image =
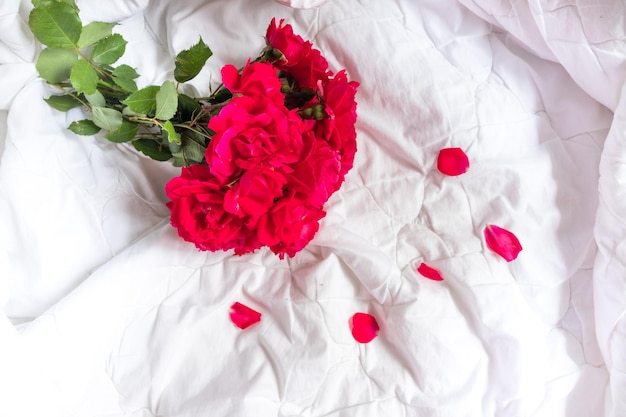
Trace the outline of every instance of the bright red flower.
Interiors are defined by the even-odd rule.
[[[494,225],[487,225],[484,230],[484,234],[487,246],[492,250],[509,262],[517,258],[519,252],[523,249],[517,237],[512,232]]]
[[[324,86],[323,97],[327,117],[321,121],[318,135],[327,140],[332,148],[338,152],[341,156],[341,179],[343,182],[343,176],[352,168],[355,154],[357,149],[355,124],[357,119],[356,106],[356,94],[359,83],[354,81],[348,81],[345,71],[340,71]]]
[[[368,343],[374,339],[379,333],[379,326],[376,320],[372,315],[365,313],[355,313],[351,320],[351,332],[355,340],[360,343]]]
[[[429,266],[424,263],[421,263],[419,267],[417,269],[418,272],[425,277],[435,281],[443,281],[443,277],[439,271]]]
[[[470,165],[468,157],[461,148],[445,148],[440,151],[437,160],[437,166],[440,172],[446,175],[453,176],[458,176],[468,171]]]
[[[302,37],[293,33],[292,27],[288,24],[284,25],[284,19],[281,19],[277,26],[276,21],[273,18],[266,32],[266,41],[268,45],[277,50],[281,51],[285,59],[276,61],[275,66],[288,73],[297,83],[300,88],[316,89],[318,81],[325,83],[331,73],[328,69],[328,64],[325,58],[321,54],[319,50],[314,49],[309,41],[305,41]]]
[[[304,201],[290,195],[282,198],[275,203],[271,210],[260,218],[257,228],[258,239],[263,245],[267,246],[282,259],[287,255],[292,257],[312,240],[319,228],[319,221],[326,213],[320,208],[305,205]]]
[[[235,249],[237,253],[251,252],[261,246],[256,239],[253,231],[246,227],[243,220],[227,212],[224,208],[225,189],[204,165],[197,164],[182,169],[181,176],[173,178],[166,185],[165,191],[170,200],[167,205],[171,212],[170,222],[177,230],[180,237],[195,244],[198,249],[211,251]]]
[[[311,134],[306,135],[305,148],[303,152],[303,160],[296,165],[293,172],[289,177],[289,188],[295,191],[299,198],[313,206],[322,207],[333,193],[341,186],[341,160],[338,152],[332,149],[326,141],[318,139]]]
[[[230,308],[229,313],[231,321],[238,327],[241,329],[246,329],[252,325],[257,323],[261,320],[262,314],[254,310],[249,307],[238,302],[235,302]]]
[[[283,187],[286,183],[285,176],[276,170],[259,167],[244,172],[240,179],[231,187],[226,191],[225,196],[224,206],[227,211],[240,217],[250,216],[255,220],[265,213],[273,206],[275,200],[283,196]],[[248,220],[248,226],[250,226],[250,220]]]
[[[302,135],[305,125],[295,111],[289,111],[284,105],[275,103],[263,97],[250,98],[244,95],[232,99],[217,116],[211,117],[208,127],[216,133],[210,141],[205,154],[205,158],[212,172],[222,184],[229,184],[236,180],[246,170],[262,167],[291,172],[290,165],[300,160],[303,144]]]
[[[240,73],[236,67],[229,64],[224,66],[221,71],[222,81],[225,87],[234,94],[241,94],[252,97],[259,96],[263,96],[276,103],[283,103],[284,97],[281,91],[281,82],[277,75],[277,69],[269,63],[256,62],[252,63],[249,61]]]

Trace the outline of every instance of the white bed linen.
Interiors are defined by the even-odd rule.
[[[224,63],[241,64],[263,46],[263,34],[272,16],[283,18],[321,50],[334,70],[346,68],[351,78],[359,81],[356,165],[326,207],[328,213],[313,243],[292,259],[280,260],[265,249],[240,257],[227,253],[202,253],[178,238],[168,223],[163,186],[178,170],[143,158],[128,148],[74,135],[64,128],[83,113],[78,108],[66,114],[53,111],[41,99],[54,92],[35,76],[34,63],[37,47],[25,26],[29,4],[13,0],[0,5],[0,110],[4,151],[0,165],[0,298],[4,306],[0,324],[0,415],[15,416],[474,416],[622,416],[626,414],[626,279],[624,167],[626,130],[624,2],[498,1],[333,0],[316,9],[296,10],[268,0],[78,1],[83,20],[122,20],[116,28],[129,42],[124,61],[139,69],[142,84],[159,83],[171,76],[173,56],[202,37],[215,52],[207,67],[188,87],[205,93]],[[487,249],[481,233],[487,223],[513,230],[525,247],[518,259],[509,264]],[[435,168],[436,154],[443,147],[463,147],[472,162],[468,174],[444,178]],[[381,326],[380,335],[369,344],[357,344],[349,332],[349,317],[358,311],[373,313]],[[238,300],[264,313],[260,324],[241,332],[228,319],[228,307]],[[444,282],[427,281],[415,269],[423,261],[442,271]]]

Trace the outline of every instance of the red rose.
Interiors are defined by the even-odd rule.
[[[224,210],[224,189],[210,172],[206,166],[197,164],[182,169],[181,176],[173,178],[166,185],[166,195],[172,200],[166,204],[171,212],[171,223],[178,231],[179,236],[185,240],[194,243],[198,249],[211,251],[235,249],[237,253],[244,253],[253,251],[261,246],[253,230],[246,227],[243,220]]]
[[[244,172],[240,179],[225,193],[225,198],[224,205],[227,211],[240,217],[250,216],[252,218],[246,221],[249,227],[263,214],[269,210],[273,204],[275,199],[282,197],[283,193],[283,187],[286,182],[285,177],[280,173],[272,169],[255,168],[251,170]]]
[[[221,71],[222,81],[225,87],[234,94],[238,93],[249,96],[264,96],[276,103],[281,103],[285,100],[281,92],[281,82],[277,75],[277,69],[270,64],[258,62],[252,63],[249,61],[240,73],[236,67],[229,64],[224,66]]]
[[[257,228],[257,235],[261,243],[267,246],[282,259],[287,255],[292,257],[310,242],[319,228],[319,221],[326,213],[321,209],[305,205],[304,202],[291,195],[278,200],[270,211],[260,218]]]
[[[284,20],[282,18],[277,26],[276,21],[274,17],[268,27],[266,33],[266,42],[273,48],[282,52],[287,62],[292,65],[300,61],[303,57],[305,53],[305,46],[306,42],[298,35],[294,34],[293,30],[291,25],[287,24],[283,26]]]
[[[327,82],[324,88],[323,95],[327,117],[320,122],[321,130],[318,130],[318,134],[327,140],[333,149],[340,153],[342,162],[341,173],[342,177],[352,168],[354,157],[356,150],[356,132],[355,125],[357,117],[355,96],[359,83],[354,81],[348,81],[345,71],[342,70]]]
[[[311,134],[304,152],[303,153],[303,160],[296,165],[294,171],[290,176],[290,182],[289,187],[295,191],[300,198],[317,207],[322,207],[328,199],[335,191],[339,189],[341,182],[340,169],[341,171],[341,162],[339,154],[329,146],[325,140],[318,139]]]
[[[250,98],[244,95],[232,99],[217,116],[211,118],[208,127],[215,132],[206,150],[205,157],[212,173],[217,177],[221,184],[229,184],[236,180],[245,170],[256,168],[271,168],[288,172],[292,171],[289,165],[299,161],[303,146],[302,135],[305,124],[295,111],[289,111],[284,105],[275,103],[263,97]]]
[[[314,49],[309,41],[304,41],[302,37],[293,33],[292,27],[288,24],[283,26],[284,21],[282,18],[277,27],[276,20],[273,18],[266,32],[266,40],[268,45],[277,50],[281,51],[284,56],[285,60],[277,60],[275,63],[276,67],[285,71],[295,80],[300,88],[307,88],[312,90],[316,90],[318,81],[325,83],[332,74],[328,69],[328,64],[325,58],[321,54],[319,50]]]

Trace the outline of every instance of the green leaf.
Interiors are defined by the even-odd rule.
[[[178,95],[175,84],[171,81],[165,81],[156,95],[156,112],[155,117],[160,120],[168,120],[175,116],[178,106]]]
[[[199,163],[204,159],[206,148],[196,141],[189,137],[184,141],[182,149],[184,157],[188,164]]]
[[[78,57],[74,49],[68,48],[46,48],[41,51],[36,64],[36,67],[39,73],[40,77],[47,81],[48,83],[53,84],[61,83],[69,78],[71,70]]]
[[[136,70],[132,67],[128,65],[124,64],[122,64],[113,70],[113,75],[117,77],[124,78],[135,79],[139,77],[139,75]]]
[[[121,113],[117,110],[104,107],[92,107],[92,118],[94,123],[98,126],[102,128],[107,130],[112,131],[116,129],[122,125],[123,121],[123,117]]]
[[[148,86],[133,93],[123,101],[132,111],[138,114],[152,114],[156,109],[156,95],[160,90],[160,86]]]
[[[37,39],[43,44],[50,47],[61,48],[75,48],[81,35],[82,26],[77,9],[68,3],[62,2],[48,3],[46,2],[32,10],[29,16],[29,23],[31,30]]]
[[[90,63],[85,60],[77,60],[74,64],[71,70],[70,77],[70,82],[76,91],[87,94],[94,94],[96,91],[99,78],[97,73]]]
[[[178,111],[181,113],[183,120],[191,120],[195,115],[199,114],[202,109],[202,105],[198,101],[191,97],[187,95],[183,94],[179,94],[178,107]]]
[[[112,64],[118,60],[124,53],[127,42],[120,34],[114,34],[98,41],[95,45],[90,58],[95,62],[102,64]]]
[[[176,58],[175,63],[174,78],[179,82],[185,82],[194,78],[201,71],[209,57],[213,54],[208,46],[203,41],[201,37],[198,43],[190,48],[179,53]]]
[[[132,142],[133,146],[139,151],[143,153],[147,156],[155,160],[160,161],[165,161],[169,160],[172,156],[168,148],[167,148],[153,140],[147,139],[138,139]]]
[[[112,28],[118,24],[116,23],[110,23],[94,21],[83,27],[83,29],[77,44],[79,48],[84,48],[90,46],[103,39],[111,35],[112,35]]]
[[[134,80],[130,78],[113,76],[113,80],[116,85],[117,85],[125,91],[131,93],[137,91],[137,86]]]
[[[124,120],[121,125],[121,126],[116,129],[111,131],[104,136],[112,142],[119,143],[126,142],[132,140],[136,135],[138,131],[139,127],[137,124]]]
[[[51,96],[45,100],[50,106],[59,111],[65,112],[73,108],[81,106],[82,104],[78,99],[68,94],[69,95],[55,95]]]
[[[77,9],[77,7],[74,0],[32,0],[32,2],[33,6],[38,7],[48,4],[60,2],[64,2],[68,4]]]
[[[102,129],[96,125],[92,120],[86,119],[81,120],[72,122],[68,128],[70,130],[76,134],[81,135],[90,136],[96,134]]]
[[[93,106],[100,107],[104,107],[106,106],[106,102],[105,98],[100,91],[96,90],[95,93],[91,94],[86,94],[85,96],[89,103]]]
[[[139,77],[139,75],[134,68],[130,67],[129,65],[123,64],[113,70],[113,81],[120,87],[126,91],[132,93],[137,91],[137,86],[134,80]]]
[[[181,140],[179,136],[175,130],[173,125],[169,119],[163,126],[163,131],[167,132],[166,133],[167,139],[170,142],[174,142],[180,145],[181,141]]]

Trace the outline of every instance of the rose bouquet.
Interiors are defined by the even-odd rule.
[[[93,22],[83,27],[73,0],[36,0],[28,21],[33,33],[46,48],[41,51],[36,65],[41,77],[63,91],[45,100],[55,109],[63,111],[82,105],[92,117],[73,122],[68,129],[80,135],[103,134],[104,138],[117,143],[127,142],[147,156],[160,161],[170,161],[181,168],[181,175],[168,182],[166,189],[172,224],[180,236],[202,250],[232,250],[239,255],[267,246],[280,257],[293,256],[313,238],[325,213],[324,204],[341,185],[353,162],[356,149],[356,94],[358,82],[348,80],[345,70],[334,73],[329,70],[327,61],[312,44],[294,33],[290,25],[272,20],[265,34],[266,46],[256,58],[248,60],[241,68],[226,64],[221,71],[222,85],[206,97],[192,97],[179,92],[178,85],[195,78],[213,53],[202,40],[177,55],[173,74],[175,81],[138,88],[135,81],[139,76],[135,69],[125,64],[113,66],[124,54],[126,42],[121,35],[112,32],[115,23]]]

